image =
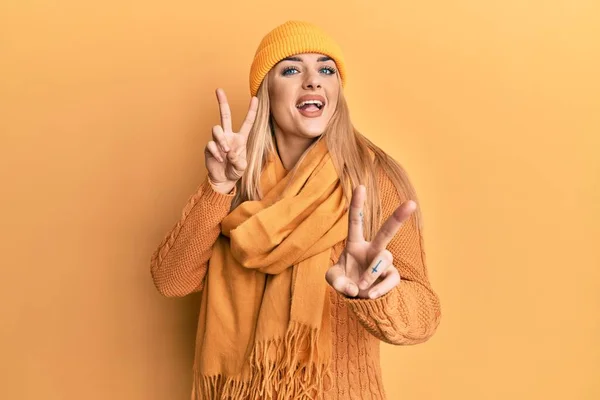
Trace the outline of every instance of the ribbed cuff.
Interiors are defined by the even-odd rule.
[[[236,185],[229,194],[224,194],[216,190],[208,176],[207,175],[203,183],[202,183],[200,192],[203,193],[204,200],[216,206],[230,206],[237,191]]]
[[[395,294],[393,293],[395,289],[393,289],[381,297],[374,299],[348,298],[349,297],[342,296],[347,307],[357,314],[368,315],[375,319],[385,318],[387,310],[389,312],[390,308],[395,306],[393,298]]]

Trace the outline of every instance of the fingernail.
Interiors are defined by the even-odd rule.
[[[368,283],[367,281],[363,279],[359,284],[359,288],[362,290],[364,290],[368,287]]]
[[[379,294],[377,290],[374,290],[370,292],[369,295],[370,298],[373,299],[379,296]]]
[[[354,284],[350,283],[348,283],[346,290],[346,291],[348,295],[353,297],[357,295],[358,293],[358,289]]]

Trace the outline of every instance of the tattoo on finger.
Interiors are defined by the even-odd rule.
[[[375,267],[372,268],[372,273],[377,273],[378,271],[377,269],[382,261],[383,260],[379,260]]]

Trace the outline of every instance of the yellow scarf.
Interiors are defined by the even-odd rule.
[[[213,399],[289,399],[308,400],[319,398],[329,384],[328,366],[331,356],[330,314],[325,274],[330,264],[331,248],[347,236],[347,206],[338,177],[324,141],[320,139],[309,151],[290,183],[290,178],[276,153],[270,156],[261,176],[262,200],[243,202],[221,222],[222,233],[214,245],[202,298],[197,339],[194,389],[192,399]]]

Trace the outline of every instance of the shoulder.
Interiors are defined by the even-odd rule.
[[[409,200],[415,201],[418,208],[419,202],[416,191],[407,173],[400,163],[382,151],[377,157],[373,164],[373,170],[377,184],[377,192],[379,203],[380,216],[383,222],[403,203]],[[419,209],[409,218],[417,227],[421,225],[421,214]]]
[[[377,190],[378,192],[381,216],[383,221],[389,217],[394,211],[406,198],[406,194],[401,191],[394,183],[391,176],[392,174],[385,165],[380,165],[376,167],[375,173],[377,182]]]
[[[408,200],[415,200],[418,204],[417,194],[415,189],[408,174],[401,164],[392,156],[379,147],[373,144],[368,149],[370,165],[366,167],[372,170],[371,181],[375,187],[381,212],[385,216],[389,216],[399,205]]]
[[[384,199],[389,199],[395,202],[408,200],[412,196],[411,190],[412,186],[408,176],[399,163],[392,157],[382,151],[381,156],[372,156],[374,172],[380,197],[383,203]]]
[[[413,200],[417,202],[417,210],[408,217],[402,224],[393,241],[397,245],[403,242],[403,246],[410,243],[415,248],[422,248],[422,220],[421,213],[415,191],[405,171],[398,163],[391,164],[385,163],[375,163],[375,173],[377,181],[379,200],[379,225],[381,226],[394,212],[401,205],[408,200]]]

